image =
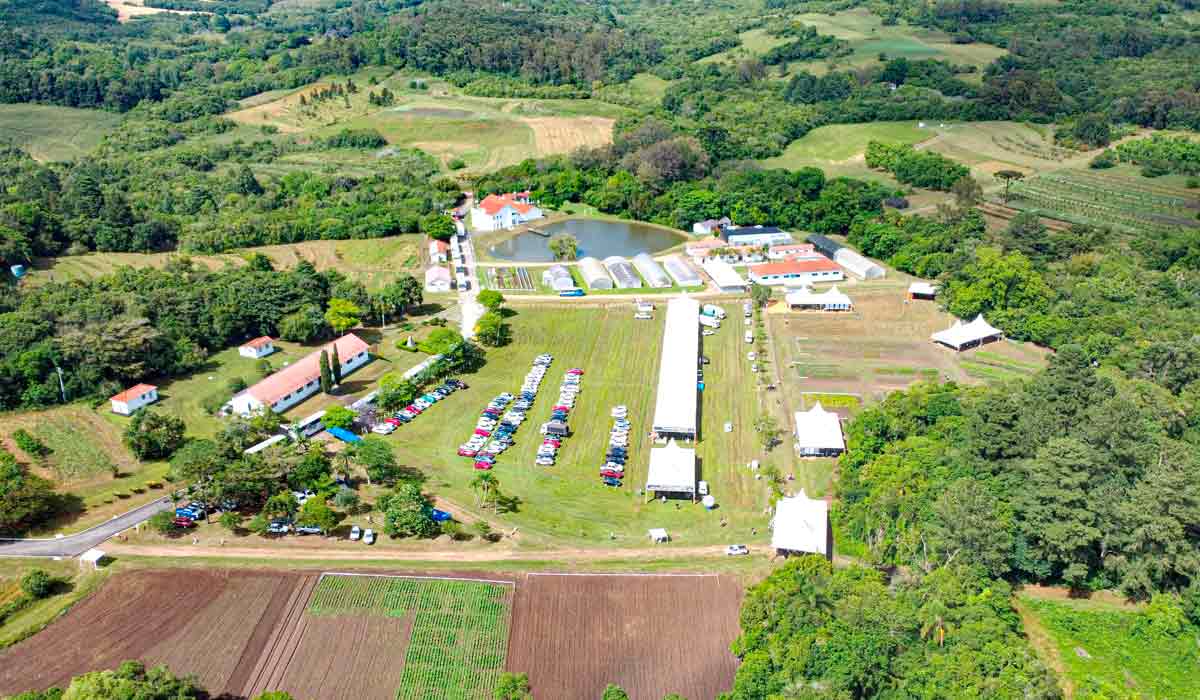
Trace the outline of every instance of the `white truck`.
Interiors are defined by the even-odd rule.
[[[718,319],[724,319],[726,316],[726,312],[719,306],[711,304],[705,304],[701,310],[701,314],[704,316],[714,317]]]
[[[699,323],[706,327],[715,329],[720,328],[720,321],[712,316],[700,315],[699,318]]]
[[[747,330],[744,335],[744,341],[748,344],[753,343],[754,337],[752,331]]]

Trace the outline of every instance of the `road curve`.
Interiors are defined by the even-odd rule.
[[[57,538],[39,539],[0,539],[0,556],[15,557],[75,557],[104,542],[113,536],[146,520],[159,511],[172,509],[173,505],[170,497],[164,497],[134,509],[82,532]]]

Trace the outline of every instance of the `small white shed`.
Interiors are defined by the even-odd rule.
[[[239,348],[239,355],[252,359],[256,359],[264,357],[273,353],[276,349],[273,344],[273,339],[268,336],[261,336],[243,344]]]
[[[157,386],[140,383],[109,398],[112,412],[126,416],[131,415],[141,408],[158,401]]]

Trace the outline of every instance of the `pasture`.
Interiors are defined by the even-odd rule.
[[[866,165],[864,155],[869,141],[880,141],[892,144],[914,144],[937,137],[937,132],[932,128],[920,129],[915,121],[899,122],[881,122],[862,124],[828,125],[812,130],[802,137],[790,143],[780,156],[759,161],[764,167],[794,170],[806,167],[815,167],[823,170],[828,177],[845,176],[883,180],[894,186],[898,185],[889,174],[869,169]]]
[[[83,156],[91,152],[121,121],[120,115],[98,110],[77,109],[66,107],[30,104],[2,104],[0,108],[0,132],[6,140],[23,149],[38,161],[64,161]]]
[[[713,575],[643,576],[506,574],[444,578],[207,568],[123,571],[38,634],[0,652],[0,695],[64,685],[73,675],[115,666],[126,658],[167,665],[178,674],[193,674],[213,696],[251,697],[267,690],[285,690],[297,697],[337,700],[384,700],[417,698],[488,699],[501,671],[527,672],[536,697],[596,697],[607,682],[621,683],[636,697],[661,697],[664,691],[687,693],[687,697],[712,697],[730,687],[737,664],[728,647],[735,635],[742,590],[736,579]],[[680,600],[704,613],[684,625],[678,617]]]
[[[228,265],[246,265],[245,256],[256,253],[266,255],[277,269],[291,268],[303,260],[309,262],[319,271],[335,269],[349,278],[362,282],[369,289],[376,289],[391,281],[399,273],[419,274],[421,270],[421,237],[415,234],[378,239],[356,240],[324,240],[256,247],[217,255],[187,255],[195,264],[214,271]],[[120,266],[162,268],[173,258],[180,257],[179,253],[91,253],[83,255],[38,260],[33,273],[26,280],[25,284],[37,284],[44,281],[62,282],[77,279],[89,279],[109,274]]]

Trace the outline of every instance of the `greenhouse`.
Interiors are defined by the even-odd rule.
[[[629,261],[620,256],[610,256],[603,261],[609,273],[616,282],[616,287],[622,289],[639,288],[643,286],[640,278],[634,268]]]
[[[648,286],[658,288],[670,287],[672,284],[671,280],[661,266],[647,253],[643,252],[633,257],[633,265],[641,275]]]

